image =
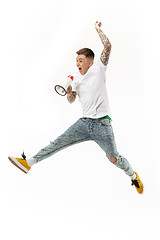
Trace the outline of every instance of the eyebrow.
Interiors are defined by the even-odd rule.
[[[76,58],[78,59],[76,60],[83,60],[83,58],[78,58],[80,59]]]

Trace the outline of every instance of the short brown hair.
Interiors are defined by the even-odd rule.
[[[83,48],[76,52],[78,55],[82,55],[80,54],[87,56],[85,57],[90,58],[94,59],[95,54],[94,53],[91,49],[87,48]]]

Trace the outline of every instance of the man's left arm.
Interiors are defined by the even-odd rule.
[[[103,32],[100,27],[101,27],[101,22],[98,22],[98,20],[95,24],[95,28],[97,31],[101,40],[103,45],[104,45],[104,48],[101,54],[101,57],[100,58],[102,63],[106,66],[108,63],[109,58],[111,50],[111,44],[109,40]]]

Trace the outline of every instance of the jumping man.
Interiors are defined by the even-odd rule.
[[[117,149],[111,122],[112,121],[111,116],[110,109],[106,87],[106,71],[111,49],[111,43],[101,29],[101,23],[97,21],[95,24],[95,28],[101,40],[104,47],[100,57],[97,61],[94,62],[94,52],[88,48],[84,48],[77,51],[77,72],[71,85],[67,90],[67,98],[69,103],[73,103],[78,95],[83,111],[83,116],[61,135],[48,145],[42,149],[30,159],[27,159],[23,152],[22,158],[8,157],[11,162],[25,173],[28,173],[32,166],[40,161],[49,157],[61,150],[74,144],[91,140],[96,142],[102,149],[105,153],[108,159],[116,166],[124,171],[131,179],[131,184],[135,186],[137,192],[141,194],[143,191],[143,185],[137,173],[133,171],[131,166],[127,159],[120,155]]]

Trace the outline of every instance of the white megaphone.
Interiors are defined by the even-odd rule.
[[[60,85],[55,85],[54,90],[55,88],[55,90],[59,95],[64,96],[66,95],[66,91],[69,86],[70,86],[72,81],[73,81],[74,77],[70,75],[66,78],[68,79],[62,80],[64,81],[59,84]]]

